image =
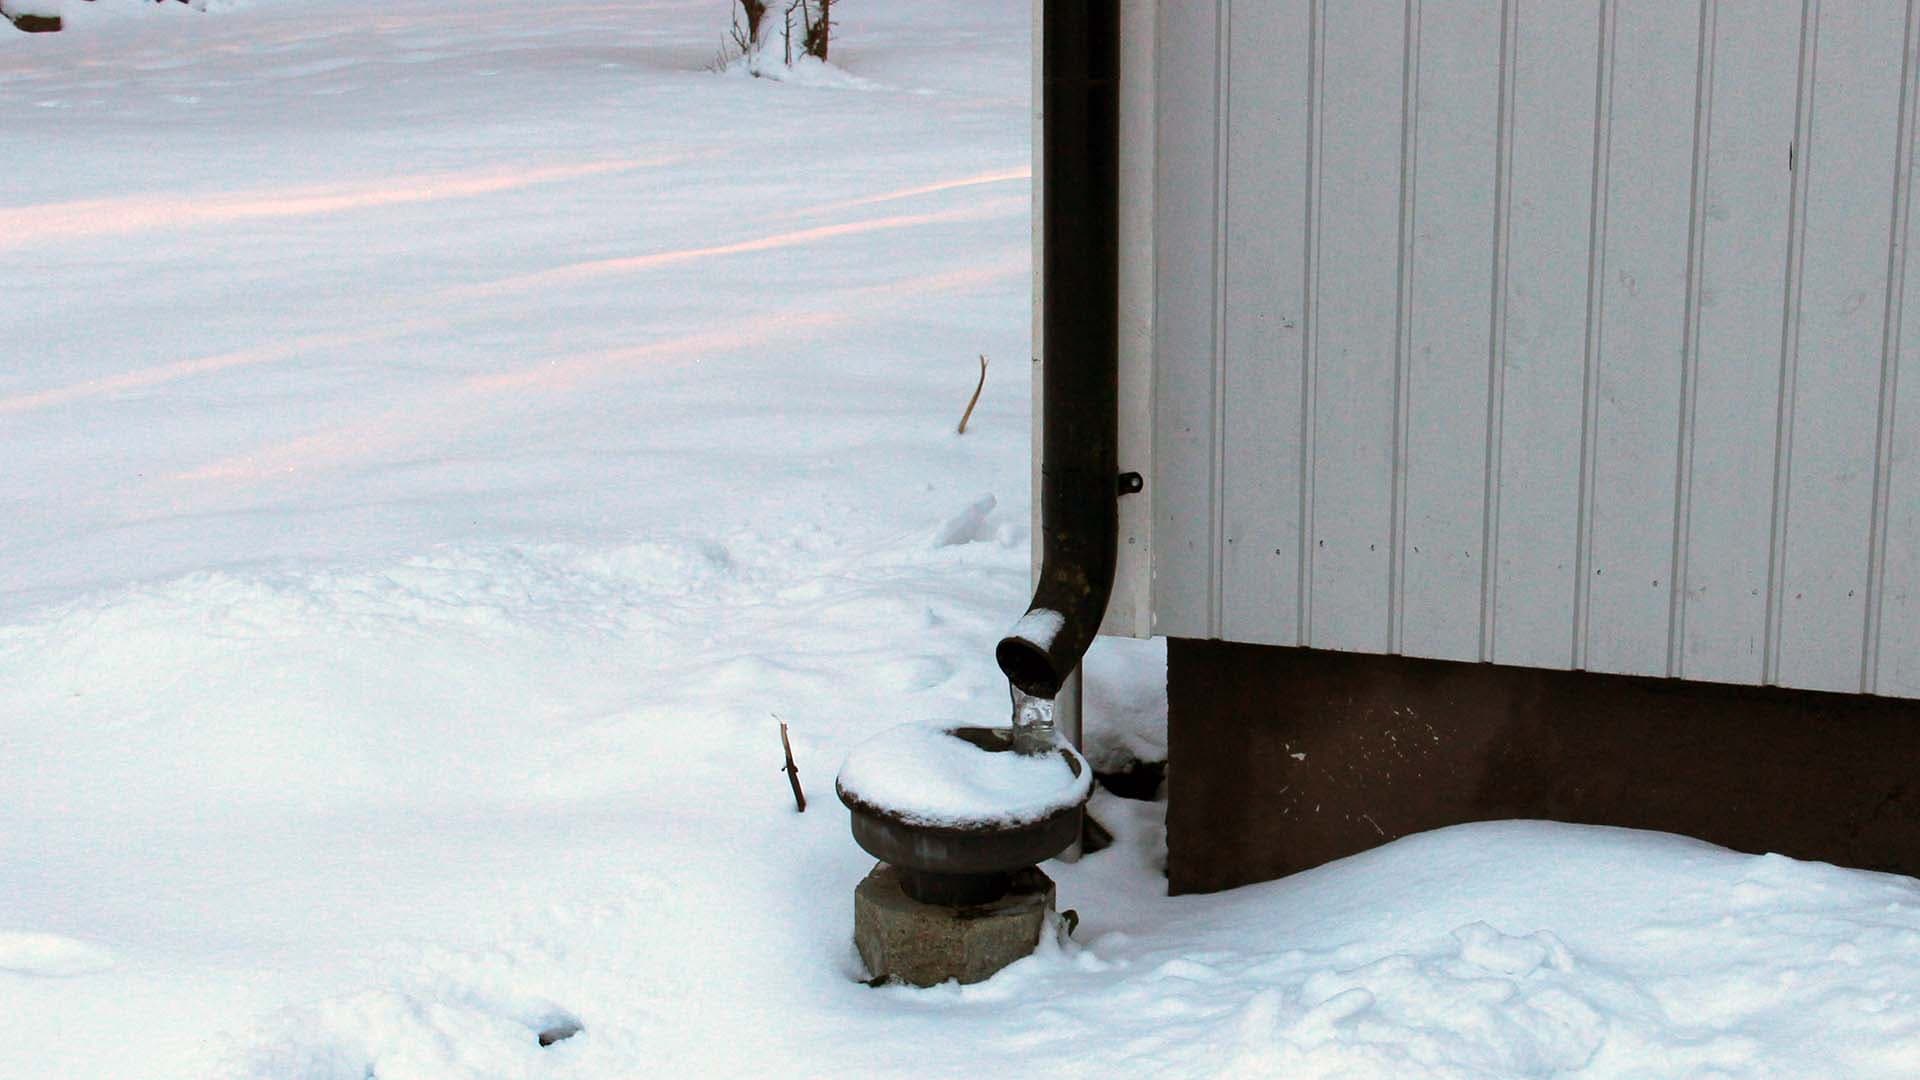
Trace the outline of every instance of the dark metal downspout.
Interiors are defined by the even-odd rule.
[[[1031,695],[1052,698],[1091,644],[1105,613],[1114,580],[1117,538],[1118,344],[1118,119],[1120,14],[1118,0],[1042,0],[1043,232],[1041,570],[1029,613],[996,647],[996,660],[1013,685]]]

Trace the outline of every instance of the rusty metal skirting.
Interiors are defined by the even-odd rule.
[[[1283,876],[1420,831],[1468,821],[1531,818],[1654,829],[1690,835],[1733,848],[1920,876],[1920,701],[1177,639],[1169,648],[1169,880],[1173,893],[1210,891]]]

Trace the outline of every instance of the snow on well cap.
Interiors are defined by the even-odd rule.
[[[1032,824],[1086,801],[1091,791],[1092,770],[1078,751],[1056,733],[1055,744],[1062,753],[1033,755],[987,750],[952,733],[955,725],[930,726],[911,722],[879,733],[851,750],[836,781],[842,798],[918,826],[957,829],[1008,828]]]

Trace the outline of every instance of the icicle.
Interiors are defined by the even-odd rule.
[[[1023,754],[1041,754],[1053,752],[1055,745],[1054,699],[1029,695],[1011,683],[1013,746],[1016,751]]]

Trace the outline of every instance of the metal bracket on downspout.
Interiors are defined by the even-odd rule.
[[[1041,567],[1029,611],[997,646],[996,659],[1012,684],[1030,695],[1051,698],[1078,664],[1102,623],[1111,593],[1117,556],[1118,328],[1118,120],[1120,16],[1118,0],[1042,0],[1043,283],[1042,342]]]

